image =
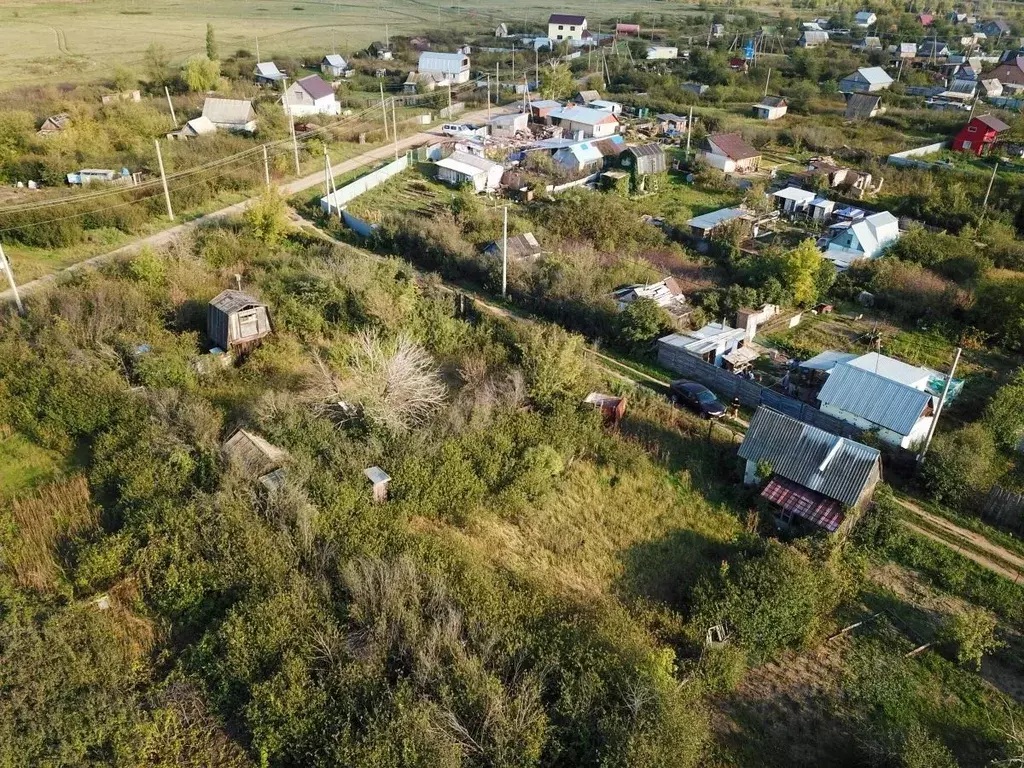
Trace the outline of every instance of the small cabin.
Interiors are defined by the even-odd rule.
[[[225,351],[245,353],[258,346],[262,339],[272,332],[269,311],[267,306],[250,295],[241,291],[228,289],[222,292],[209,303],[207,333],[216,346]]]
[[[584,403],[591,406],[600,411],[603,421],[610,426],[616,426],[624,416],[626,409],[626,398],[594,391],[590,393],[584,400]]]

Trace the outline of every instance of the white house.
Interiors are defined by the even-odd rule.
[[[744,329],[733,328],[722,323],[712,322],[698,330],[668,335],[658,340],[658,362],[673,370],[672,359],[681,352],[701,359],[708,363],[721,367],[725,356],[742,347],[745,341],[746,334]]]
[[[429,51],[424,51],[420,56],[417,69],[421,75],[434,76],[440,76],[445,82],[441,84],[460,84],[468,82],[470,78],[470,58],[462,53],[448,53]]]
[[[854,18],[854,26],[861,28],[867,28],[877,24],[877,17],[875,13],[868,11],[859,11]]]
[[[589,37],[587,30],[587,21],[585,16],[555,13],[550,16],[548,24],[548,37],[551,41],[574,40],[582,40],[585,36]]]
[[[852,262],[858,259],[873,259],[880,255],[887,246],[899,239],[900,235],[898,219],[886,210],[857,220],[840,223],[832,226],[823,256],[833,262],[838,269],[846,270]]]
[[[208,119],[219,129],[252,133],[257,128],[256,114],[251,102],[243,99],[205,98],[202,115]]]
[[[310,75],[291,84],[287,89],[284,96],[284,106],[285,112],[297,116],[311,115],[315,114],[338,115],[341,111],[341,106],[336,97],[332,86],[317,75]]]
[[[575,173],[579,173],[589,170],[595,170],[605,165],[606,158],[619,156],[626,147],[624,139],[617,135],[605,139],[595,140],[586,140],[566,145],[554,152],[553,161],[559,166]]]
[[[347,61],[341,55],[336,54],[327,54],[321,61],[320,65],[321,73],[330,77],[343,77],[349,68]]]
[[[589,138],[603,138],[616,134],[619,129],[619,120],[612,112],[586,107],[572,106],[553,110],[550,115],[554,123],[561,126],[564,134],[570,137]]]
[[[437,161],[436,165],[438,179],[454,186],[460,186],[464,184],[471,184],[477,193],[498,189],[505,168],[501,164],[461,151],[456,151],[447,158]]]
[[[839,84],[839,90],[844,93],[867,92],[875,92],[889,88],[895,80],[881,67],[861,68],[842,79]]]
[[[678,58],[678,48],[673,46],[649,46],[646,51],[646,58],[649,60],[669,60]]]
[[[933,419],[936,398],[930,393],[850,363],[840,363],[833,368],[818,396],[822,411],[864,430],[875,431],[881,440],[892,445],[910,449],[925,439]]]

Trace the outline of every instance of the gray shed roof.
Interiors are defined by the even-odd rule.
[[[774,473],[849,506],[854,506],[873,477],[880,462],[879,450],[833,434],[762,406],[755,413],[739,451],[741,458],[756,462],[764,460],[770,464]]]
[[[234,124],[243,125],[255,119],[255,114],[251,101],[243,99],[226,99],[207,97],[204,102],[203,115],[216,124]]]
[[[231,289],[222,292],[212,299],[210,304],[217,309],[227,314],[234,312],[253,306],[266,306],[254,297],[244,292]]]
[[[834,368],[818,396],[822,404],[828,404],[902,435],[909,435],[931,400],[931,395],[867,370],[855,367],[847,363],[841,363]]]
[[[423,72],[440,72],[450,75],[457,75],[470,66],[468,57],[460,53],[450,53],[427,51],[420,54],[418,65],[418,71]]]
[[[377,466],[374,466],[363,470],[364,474],[373,485],[389,482],[391,478],[384,470]]]

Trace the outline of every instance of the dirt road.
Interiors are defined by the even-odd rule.
[[[60,276],[103,263],[108,260],[135,252],[146,246],[161,247],[194,228],[242,213],[251,202],[251,198],[139,239],[119,248],[78,262],[52,274],[25,283],[18,286],[23,297],[48,285]],[[333,165],[332,172],[336,177],[394,157],[395,149],[394,144],[373,149],[357,156]],[[278,189],[287,197],[300,193],[323,183],[324,173],[319,171],[302,178],[279,184]],[[441,137],[439,131],[424,131],[398,140],[398,153],[424,145]],[[487,110],[480,111],[458,116],[461,121],[473,121],[487,118]],[[14,292],[8,289],[0,292],[0,302],[14,302]],[[495,108],[494,115],[508,110]]]
[[[945,518],[927,511],[910,501],[903,499],[897,499],[903,508],[919,519],[925,526],[909,521],[903,521],[906,526],[918,533],[958,551],[962,555],[990,570],[1015,581],[1024,577],[1024,557],[991,542],[981,534],[961,527]]]

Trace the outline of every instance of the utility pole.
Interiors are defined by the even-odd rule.
[[[293,146],[293,150],[296,174],[297,176],[301,175],[297,142],[295,127],[294,116],[290,107],[287,103],[287,76],[283,80],[283,86],[284,90],[282,100],[289,117],[290,131]]]
[[[330,182],[331,176],[330,165],[330,161],[327,149],[326,143],[323,143],[325,162],[325,196],[330,196]],[[328,214],[330,213],[329,206],[329,197],[328,200]]]
[[[919,464],[923,462],[931,442],[949,390],[962,352],[962,348],[957,347],[955,358],[944,386],[941,397],[928,432],[925,444],[917,460]]]
[[[689,114],[687,122],[687,128],[686,147],[685,158],[688,162],[689,160],[691,141],[691,137],[693,118],[693,106],[691,105],[689,109]]]
[[[496,62],[495,87],[495,104],[496,106],[500,105],[500,62]]]
[[[992,175],[989,182],[983,204],[983,210],[981,216],[983,220],[987,210],[987,206],[990,195],[996,176],[998,168],[998,162],[996,162],[993,169]]]
[[[968,120],[968,124],[973,120],[973,116],[975,112],[978,99],[976,96],[972,102],[970,114]]]
[[[448,88],[448,102],[449,120],[452,116],[452,102],[451,83],[449,79]]]
[[[271,184],[270,180],[269,161],[267,146],[266,144],[262,145],[263,153],[264,166],[265,176],[265,183],[267,188],[269,189]]]
[[[392,109],[392,131],[394,142],[394,158],[397,162],[399,153],[398,146],[397,121],[395,111],[395,104],[396,100],[393,96],[391,101]]]
[[[513,42],[512,46],[511,63],[512,74],[511,77],[511,81],[514,87],[515,79],[515,46]]]
[[[173,124],[176,129],[178,125],[173,105],[169,94],[169,90],[166,85],[164,88],[167,101],[171,115]]]
[[[261,63],[259,48],[258,36],[257,35],[255,39],[256,47],[256,55],[257,63]]]
[[[159,141],[155,139],[154,141],[156,149],[164,194],[169,219],[174,222],[174,217],[169,192]]]
[[[3,249],[2,243],[0,243],[0,268],[2,268],[6,275],[15,299],[17,310],[19,315],[24,316],[25,312],[16,283],[14,278],[13,271],[9,262]]]
[[[503,231],[502,286],[502,297],[506,299],[507,293],[507,273],[508,255],[507,251],[508,239],[508,206],[504,206],[503,223]]]
[[[491,117],[491,110],[490,87],[490,74],[487,77],[487,119],[489,124]]]
[[[381,106],[383,115],[385,136],[385,142],[387,142],[389,138],[388,127],[388,113],[385,101],[383,86],[383,81],[379,81],[380,88]]]
[[[769,68],[764,89],[764,93],[763,95],[765,98],[768,94],[770,80],[772,72],[771,68]]]

